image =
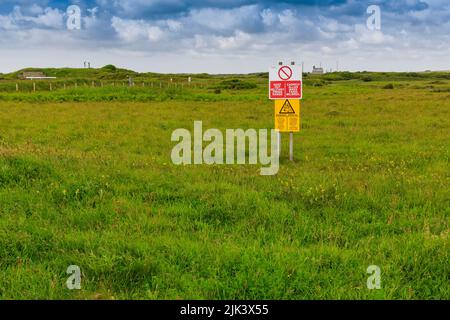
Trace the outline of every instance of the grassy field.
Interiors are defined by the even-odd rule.
[[[259,176],[259,165],[206,165],[176,166],[171,163],[171,132],[179,127],[192,130],[194,120],[203,120],[203,128],[273,128],[273,103],[267,100],[267,74],[242,77],[241,81],[256,84],[238,90],[220,79],[202,79],[204,87],[180,88],[125,87],[81,88],[39,93],[4,91],[0,96],[0,299],[168,299],[449,299],[450,135],[450,81],[446,76],[412,77],[405,75],[368,75],[347,78],[338,74],[306,79],[302,109],[302,131],[295,135],[294,163],[287,160],[287,136],[283,136],[281,166],[277,176]],[[81,290],[68,290],[66,268],[72,264],[80,266],[82,273]],[[378,265],[381,269],[381,290],[367,290],[368,265]],[[5,78],[0,86],[11,89],[14,83]]]

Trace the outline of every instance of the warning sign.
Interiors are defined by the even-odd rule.
[[[289,80],[292,76],[292,69],[288,66],[284,66],[280,68],[279,67],[278,74],[279,78],[283,80]]]
[[[280,111],[278,112],[281,114],[295,114],[295,111],[292,106],[289,100],[285,100],[285,101]]]
[[[286,65],[284,66],[271,67],[269,71],[269,99],[302,99],[302,73],[301,68],[295,65]]]
[[[284,100],[275,100],[275,129],[277,129],[281,132],[296,132],[300,131],[300,100],[295,99],[293,100],[286,99]]]

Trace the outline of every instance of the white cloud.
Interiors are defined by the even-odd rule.
[[[198,34],[194,36],[193,42],[193,46],[198,50],[204,52],[212,53],[244,49],[248,48],[251,44],[253,39],[251,35],[240,30],[236,30],[233,35],[229,36],[202,35]]]
[[[278,15],[279,20],[282,25],[288,27],[290,27],[295,26],[298,20],[295,16],[294,12],[292,10],[288,9],[284,10],[279,14]]]
[[[252,37],[248,34],[239,30],[237,30],[233,36],[227,37],[216,37],[215,40],[217,41],[219,49],[232,49],[239,48],[248,44]]]
[[[111,25],[114,29],[119,37],[123,40],[127,42],[134,42],[142,40],[157,41],[163,37],[164,33],[162,29],[157,26],[153,25],[141,20],[132,20],[122,19],[118,17],[113,17],[111,20]]]
[[[212,30],[220,31],[229,30],[234,30],[246,25],[258,19],[259,17],[259,9],[257,5],[250,5],[226,10],[227,9],[208,8],[191,10],[187,18],[191,22]]]
[[[207,43],[203,36],[199,34],[196,34],[194,37],[194,47],[197,49],[201,49],[207,47]]]
[[[23,15],[20,6],[15,6],[12,15],[13,23],[29,22],[34,24],[39,27],[60,28],[63,26],[64,13],[63,13],[57,9],[52,8],[48,7],[43,10],[39,10],[37,6],[33,7],[34,9],[31,11],[40,12],[37,16]]]
[[[18,27],[14,22],[11,16],[9,15],[0,15],[0,31],[1,29],[6,30],[11,30],[18,29]]]
[[[367,44],[378,44],[376,45],[393,43],[396,40],[393,36],[386,34],[379,30],[369,30],[366,26],[361,24],[357,24],[356,26],[355,24],[355,35],[358,40],[362,43]]]
[[[265,9],[260,13],[262,20],[263,24],[267,26],[271,26],[276,23],[276,18],[271,9]]]
[[[149,26],[147,29],[147,35],[149,40],[152,41],[157,41],[161,39],[163,37],[164,33],[159,27],[155,26]]]
[[[166,22],[167,25],[169,30],[172,31],[176,32],[181,30],[182,26],[182,23],[178,21],[170,19],[166,20]]]
[[[354,38],[350,38],[350,39],[343,42],[342,44],[342,48],[350,51],[358,49],[359,46],[358,41],[357,42]]]
[[[36,4],[34,4],[30,7],[29,7],[27,11],[32,15],[38,15],[43,13],[44,11],[44,9],[40,6]]]
[[[146,30],[145,32],[146,27],[143,22],[126,20],[114,16],[111,20],[111,24],[118,36],[123,40],[128,42],[141,40],[146,37]]]

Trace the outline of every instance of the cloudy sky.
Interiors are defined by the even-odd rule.
[[[278,60],[294,60],[301,64],[303,60],[306,71],[321,63],[325,69],[335,69],[338,64],[340,70],[416,71],[427,70],[450,70],[450,0],[408,0],[386,1],[382,0],[362,1],[351,0],[261,1],[239,0],[47,0],[0,0],[0,72],[8,72],[26,67],[83,67],[83,61],[89,60],[94,68],[110,64],[141,71],[202,73],[243,73],[265,71]],[[66,9],[71,5],[77,5],[81,10],[81,29],[68,30],[67,23],[73,21]],[[370,5],[380,6],[381,22],[379,30],[367,27],[367,20],[372,15],[366,11]]]

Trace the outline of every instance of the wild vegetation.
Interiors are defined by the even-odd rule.
[[[273,103],[267,99],[267,74],[237,75],[180,75],[134,74],[134,86],[129,87],[126,78],[132,72],[108,66],[98,70],[46,69],[47,75],[58,75],[50,92],[48,82],[41,81],[35,93],[31,81],[16,81],[17,74],[2,75],[0,85],[0,298],[123,299],[326,299],[449,299],[449,210],[450,80],[447,73],[337,73],[320,76],[304,75],[304,98],[301,107],[302,132],[295,134],[294,163],[287,159],[287,136],[283,136],[281,167],[277,176],[259,176],[258,165],[206,165],[176,166],[171,163],[171,132],[177,128],[192,129],[194,120],[202,120],[204,128],[273,128]],[[82,271],[81,290],[68,290],[65,285],[68,265],[78,265]],[[367,290],[368,265],[378,265],[381,270],[381,290]],[[26,89],[16,92],[15,83]]]

